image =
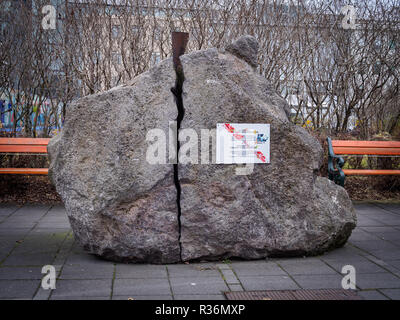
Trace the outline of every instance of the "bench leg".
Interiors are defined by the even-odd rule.
[[[340,170],[339,169],[338,174],[335,175],[335,183],[343,187],[344,187],[345,177],[345,176],[342,170]]]

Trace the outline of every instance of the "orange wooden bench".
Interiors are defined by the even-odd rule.
[[[342,140],[331,140],[328,136],[327,140],[328,144],[328,168],[329,178],[338,184],[344,186],[345,175],[400,175],[400,170],[393,169],[385,170],[380,169],[376,170],[360,169],[342,169],[345,160],[339,155],[364,155],[387,156],[400,156],[400,141],[364,141]]]
[[[47,146],[50,139],[46,138],[0,138],[0,153],[13,154],[17,153],[26,154],[47,154]],[[0,174],[8,174],[43,175],[48,174],[48,168],[0,168]]]

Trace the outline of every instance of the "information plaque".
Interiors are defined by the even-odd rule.
[[[233,123],[218,123],[216,130],[216,163],[221,164],[232,164],[261,163],[270,163],[270,124]]]

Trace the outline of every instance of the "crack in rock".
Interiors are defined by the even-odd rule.
[[[182,65],[179,56],[177,59],[178,64],[174,65],[176,76],[175,86],[171,88],[171,91],[174,95],[178,111],[177,120],[176,149],[176,163],[172,166],[174,166],[174,182],[176,187],[177,193],[178,222],[178,227],[179,233],[178,237],[179,247],[179,254],[181,262],[182,260],[182,254],[181,231],[181,207],[180,203],[181,191],[181,187],[179,179],[179,173],[178,169],[180,144],[179,137],[179,132],[181,125],[185,112],[182,95],[183,91],[184,74]]]

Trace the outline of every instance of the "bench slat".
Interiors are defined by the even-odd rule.
[[[346,175],[400,175],[400,170],[377,170],[351,169],[343,169],[343,171],[345,174]]]
[[[390,147],[380,148],[364,147],[366,148],[360,147],[334,147],[334,153],[344,155],[342,154],[353,155],[400,155],[400,148],[394,148]]]
[[[332,146],[335,147],[350,147],[369,148],[400,148],[400,141],[362,141],[342,140],[332,140]]]
[[[50,140],[49,138],[0,138],[0,145],[42,145],[47,146]]]
[[[47,145],[1,145],[0,143],[0,153],[47,153]]]
[[[47,175],[48,173],[48,168],[0,168],[0,174],[24,174],[43,175]]]

